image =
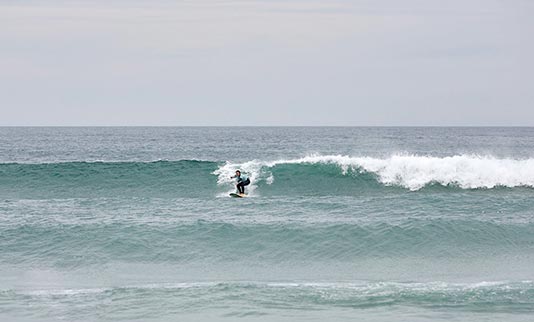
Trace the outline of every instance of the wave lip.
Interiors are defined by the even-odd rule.
[[[212,173],[218,175],[218,184],[224,184],[229,182],[229,177],[237,168],[249,174],[258,182],[263,181],[268,184],[272,184],[276,179],[276,169],[283,165],[333,165],[338,167],[343,175],[352,175],[356,178],[364,174],[371,174],[375,176],[377,181],[386,186],[399,186],[415,191],[432,184],[447,186],[451,185],[466,189],[505,187],[534,187],[534,159],[499,159],[491,156],[459,155],[444,157],[409,155],[393,155],[387,158],[359,157],[353,157],[341,155],[310,155],[302,158],[272,161],[260,161],[254,160],[242,163],[235,163],[227,162]]]

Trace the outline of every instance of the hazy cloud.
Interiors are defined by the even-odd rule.
[[[157,1],[3,1],[0,6],[0,125],[385,125],[534,125],[533,56],[534,6],[526,1],[448,1],[416,0],[402,1],[384,0],[362,1]]]

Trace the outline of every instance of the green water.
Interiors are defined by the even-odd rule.
[[[534,313],[534,129],[525,128],[0,128],[0,319],[8,321],[108,321],[241,320],[268,321],[351,320],[378,321],[530,321]],[[230,198],[228,194],[236,190],[230,177],[237,168],[251,176],[252,184],[246,188],[250,198]]]

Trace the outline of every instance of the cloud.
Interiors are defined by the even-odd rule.
[[[387,125],[466,124],[519,124],[534,119],[529,77],[534,71],[534,45],[528,40],[534,28],[529,13],[534,13],[534,8],[523,1],[431,1],[411,0],[400,3],[392,0],[360,1],[339,0],[335,1],[161,1],[33,1],[0,5],[0,86],[4,91],[0,97],[0,106],[9,106],[2,119],[3,125],[24,124],[132,124],[233,125],[236,118],[226,117],[229,110],[246,113],[240,124]]]

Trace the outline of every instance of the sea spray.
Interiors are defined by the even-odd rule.
[[[271,161],[249,161],[239,164],[228,162],[214,172],[218,177],[218,183],[223,184],[227,182],[226,177],[236,169],[240,168],[259,179],[264,179],[267,184],[272,184],[276,179],[275,172],[277,166],[288,164],[305,166],[314,164],[337,165],[343,175],[358,173],[370,173],[376,175],[378,181],[385,185],[392,185],[401,186],[411,190],[418,190],[430,184],[453,185],[465,189],[504,187],[534,187],[534,159],[499,159],[489,156],[460,155],[438,158],[440,157],[409,155],[394,155],[388,158],[382,159],[367,157],[354,157],[338,155],[314,155],[295,159]]]

